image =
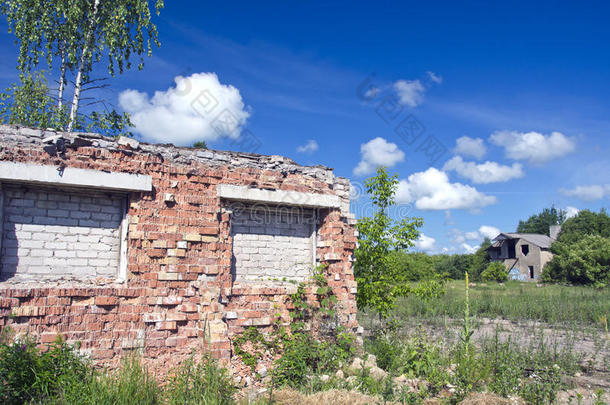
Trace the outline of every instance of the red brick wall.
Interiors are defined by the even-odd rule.
[[[194,348],[211,350],[215,356],[226,359],[231,357],[230,337],[242,331],[245,325],[267,327],[279,311],[284,322],[288,322],[288,296],[296,287],[262,282],[256,285],[233,285],[231,274],[230,212],[224,208],[229,206],[217,197],[216,188],[219,183],[316,193],[339,194],[337,184],[346,182],[331,175],[327,181],[301,172],[267,169],[269,157],[258,157],[261,167],[236,167],[232,157],[223,163],[188,161],[179,157],[194,153],[186,149],[146,146],[133,150],[112,140],[93,138],[94,145],[76,146],[84,142],[73,142],[62,157],[49,155],[35,130],[24,133],[14,128],[0,127],[0,160],[151,175],[154,189],[151,193],[130,193],[128,215],[128,281],[119,285],[113,280],[98,280],[93,283],[61,285],[21,285],[7,281],[0,284],[0,328],[8,325],[18,333],[28,333],[43,343],[51,341],[58,333],[71,342],[81,341],[83,350],[99,361],[113,363],[124,353],[136,349],[153,362],[176,362]],[[328,264],[329,282],[338,298],[340,320],[347,328],[356,329],[355,283],[352,272],[351,259],[356,239],[349,214],[339,209],[326,209],[319,212],[317,258]],[[166,192],[175,195],[175,203],[164,202]]]

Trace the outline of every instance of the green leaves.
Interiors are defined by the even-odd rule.
[[[388,215],[388,210],[394,203],[394,198],[398,185],[397,175],[390,176],[385,167],[379,167],[376,176],[368,179],[366,183],[366,189],[375,208],[375,212],[372,217],[366,217],[359,220],[356,226],[359,233],[359,243],[355,253],[356,262],[354,268],[355,275],[358,286],[357,303],[360,308],[367,307],[374,308],[382,317],[386,317],[395,304],[397,297],[406,295],[412,292],[405,273],[396,266],[392,266],[390,260],[390,253],[395,250],[404,249],[413,246],[413,242],[419,235],[417,228],[423,225],[422,218],[403,218],[396,222]]]
[[[194,143],[192,147],[198,149],[208,149],[207,143],[204,141],[198,141]]]
[[[154,5],[157,15],[163,7],[163,1],[133,0],[104,1],[100,0],[0,0],[0,12],[6,16],[9,32],[14,33],[19,49],[17,60],[17,68],[26,78],[39,69],[41,61],[46,61],[50,72],[59,72],[57,97],[52,101],[57,104],[56,114],[63,115],[63,103],[65,84],[73,80],[75,84],[69,118],[56,119],[53,123],[56,129],[76,130],[80,119],[80,129],[90,129],[78,115],[81,92],[101,87],[91,77],[94,67],[106,58],[106,71],[111,76],[131,68],[133,58],[138,58],[138,68],[143,68],[144,55],[151,55],[153,45],[160,46],[156,26],[152,22],[150,5]],[[92,128],[103,130],[122,130],[128,122],[128,118],[106,107],[105,112],[91,118]],[[44,126],[49,120],[45,117],[18,112],[13,120],[21,119],[20,125]],[[40,111],[42,102],[48,115],[53,111],[51,100],[30,97],[25,99],[28,109]],[[23,98],[10,107],[17,108],[24,103]],[[46,96],[51,96],[47,90]]]
[[[18,69],[25,72],[37,66],[43,57],[51,68],[58,62],[56,58],[65,53],[72,67],[77,64],[79,57],[87,47],[87,60],[100,60],[105,52],[108,59],[107,71],[110,75],[114,75],[117,68],[120,73],[131,67],[130,58],[135,55],[139,56],[142,64],[144,55],[150,55],[153,45],[160,46],[156,27],[152,22],[149,1],[135,0],[100,1],[97,10],[93,1],[43,0],[0,0],[0,12],[6,16],[10,32],[14,33],[20,48],[18,59]],[[158,15],[164,5],[162,1],[155,1],[154,7]]]
[[[544,281],[560,281],[578,284],[592,285],[600,288],[610,285],[610,238],[605,238],[598,235],[585,235],[575,243],[557,242],[553,244],[554,258],[546,265],[542,276]]]
[[[567,220],[564,224],[558,240],[550,247],[555,257],[544,267],[542,277],[545,282],[566,282],[577,284],[593,285],[597,287],[604,287],[610,285],[610,218],[603,209],[600,213],[583,210],[574,217]]]
[[[0,94],[0,122],[15,125],[20,125],[45,129],[49,128],[58,129],[64,129],[68,122],[68,112],[65,107],[58,108],[43,72],[36,72],[21,76],[21,83],[12,85]],[[132,135],[127,129],[132,126],[129,115],[125,113],[121,114],[114,110],[98,112],[94,111],[87,115],[79,115],[73,129],[116,136],[121,135]]]
[[[2,93],[0,93],[0,121],[9,124],[16,124],[42,128],[56,128],[62,125],[65,120],[65,111],[57,111],[54,107],[54,101],[51,97],[46,79],[41,71],[33,74],[21,75],[21,84],[13,84]]]
[[[505,265],[501,262],[491,262],[487,267],[481,274],[481,281],[487,281],[504,282],[508,280],[508,274]]]

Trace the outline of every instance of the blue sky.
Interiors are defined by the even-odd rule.
[[[133,115],[141,140],[187,144],[206,138],[210,147],[220,149],[255,149],[257,153],[286,155],[303,164],[322,164],[335,168],[337,174],[351,179],[357,191],[377,164],[386,164],[401,180],[398,197],[402,205],[394,214],[424,217],[423,235],[416,248],[431,252],[465,252],[477,246],[484,235],[515,230],[518,221],[554,204],[558,208],[598,210],[607,206],[610,193],[610,24],[610,6],[603,3],[517,2],[416,3],[339,1],[317,2],[168,2],[157,22],[162,45],[146,63],[144,71],[131,71],[111,81],[112,87],[100,95]],[[3,21],[0,27],[0,86],[16,80],[14,45]],[[219,128],[211,125],[218,113],[228,110],[234,126]],[[355,199],[352,209],[361,216],[369,209],[365,195]],[[396,129],[403,120],[412,125],[401,136]]]

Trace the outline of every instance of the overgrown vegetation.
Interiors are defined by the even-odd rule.
[[[204,141],[198,141],[193,143],[192,147],[196,149],[208,149],[207,143]]]
[[[250,327],[240,336],[234,338],[235,353],[253,372],[263,353],[269,351],[277,356],[272,373],[272,383],[274,387],[298,387],[304,384],[309,376],[324,373],[331,373],[354,355],[354,336],[345,332],[334,324],[335,310],[337,299],[327,281],[326,266],[320,266],[315,269],[311,280],[299,284],[295,293],[290,296],[293,308],[290,312],[291,320],[289,330],[284,329],[278,317],[271,334],[263,335],[256,327]],[[312,323],[328,330],[324,335],[313,336],[310,331]],[[308,299],[307,289],[315,291],[315,304]]]
[[[33,402],[48,402],[61,397],[72,396],[74,385],[92,378],[92,371],[83,359],[77,355],[71,347],[67,346],[61,341],[57,341],[50,345],[47,351],[41,352],[36,349],[35,341],[26,339],[12,341],[5,328],[0,346],[0,403],[15,405]]]
[[[183,365],[175,370],[171,379],[166,388],[166,393],[167,403],[171,405],[194,404],[231,404],[233,395],[236,391],[233,382],[226,369],[218,367],[215,361],[206,354],[201,361],[197,362],[192,358],[188,359]]]
[[[380,323],[365,340],[364,351],[356,346],[352,335],[337,331],[333,338],[314,337],[306,328],[300,327],[271,336],[264,336],[255,328],[247,329],[244,341],[261,343],[260,350],[275,350],[274,343],[282,349],[269,374],[268,384],[273,388],[262,403],[266,403],[277,389],[291,387],[305,393],[333,389],[354,390],[379,397],[379,402],[422,403],[425,398],[444,398],[444,403],[457,403],[474,391],[488,391],[504,397],[517,396],[532,404],[547,404],[552,402],[559,390],[567,388],[566,377],[582,371],[578,356],[568,347],[553,345],[542,335],[533,336],[530,344],[524,345],[516,339],[502,337],[499,328],[493,334],[474,343],[473,333],[479,327],[474,315],[481,314],[481,302],[496,294],[501,295],[502,287],[517,296],[513,302],[521,301],[525,295],[534,292],[539,299],[547,288],[560,293],[575,291],[582,295],[564,295],[562,302],[578,303],[584,300],[588,309],[596,301],[608,312],[610,300],[599,295],[603,291],[582,287],[549,286],[542,290],[530,284],[508,283],[504,286],[496,285],[474,286],[460,281],[450,283],[449,293],[424,306],[435,306],[442,300],[453,299],[452,303],[460,328],[457,339],[451,340],[431,336],[422,329],[412,330],[402,327],[400,318],[406,319],[404,310],[396,320],[402,305],[394,312],[392,320]],[[97,371],[72,347],[59,340],[41,352],[31,341],[11,339],[5,327],[0,347],[0,402],[8,404],[37,403],[64,404],[235,404],[235,387],[227,371],[218,367],[213,360],[205,356],[199,362],[192,358],[170,373],[169,384],[162,388],[135,357],[128,357],[116,372]],[[357,355],[367,360],[368,353],[376,357],[376,364],[388,374],[378,377],[367,367],[356,373],[349,370],[352,358]],[[321,316],[310,301],[309,306],[300,305],[294,320]],[[307,298],[302,290],[294,294],[295,301]],[[550,295],[547,300],[558,302],[557,295]],[[329,291],[319,291],[321,297],[329,297]],[[348,378],[334,374],[340,370]],[[573,307],[575,313],[584,310]],[[528,289],[519,293],[520,286]],[[415,296],[404,299],[415,301]]]
[[[437,397],[444,398],[443,403],[458,403],[472,392],[484,390],[504,397],[519,396],[529,404],[547,404],[553,402],[558,390],[567,388],[565,377],[582,371],[578,357],[569,347],[559,348],[548,343],[544,336],[535,337],[532,344],[524,345],[514,339],[501,339],[497,328],[495,334],[475,343],[472,334],[477,328],[472,309],[477,307],[478,294],[473,294],[472,288],[461,282],[459,294],[463,297],[456,309],[460,312],[458,338],[451,342],[443,339],[431,337],[421,329],[413,333],[397,327],[378,329],[365,341],[365,349],[376,356],[378,365],[388,373],[387,378],[378,381],[372,386],[359,376],[354,385],[367,387],[367,391],[380,395],[385,400],[394,400],[403,403],[422,403],[424,398]],[[411,384],[407,387],[401,384],[398,376],[405,376]]]
[[[136,356],[129,356],[123,359],[120,367],[113,372],[97,371],[85,358],[78,354],[78,347],[71,346],[58,339],[42,351],[29,339],[15,339],[11,337],[8,329],[4,327],[0,341],[0,403],[10,405],[34,404],[75,405],[89,404],[100,405],[124,405],[137,404],[146,405],[169,404],[232,404],[235,389],[227,371],[217,366],[214,360],[207,356],[196,362],[192,357],[171,373],[170,383],[163,388],[160,387],[155,377],[149,373]]]

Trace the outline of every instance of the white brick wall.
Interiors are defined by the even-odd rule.
[[[39,187],[12,186],[3,183],[4,205],[4,221],[2,233],[2,248],[0,252],[1,279],[25,280],[80,279],[94,278],[99,276],[115,277],[118,271],[120,238],[119,229],[122,216],[122,197],[116,195],[46,190]]]
[[[231,232],[233,239],[233,251],[232,270],[236,281],[258,281],[272,279],[303,281],[311,275],[313,266],[313,231],[312,210],[293,210],[285,209],[278,211],[267,210],[263,211],[240,210],[233,213],[231,227]]]

